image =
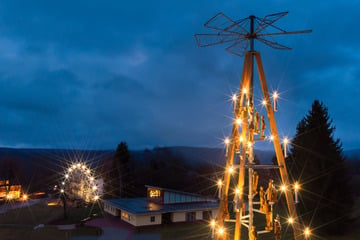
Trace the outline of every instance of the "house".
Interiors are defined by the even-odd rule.
[[[19,199],[21,194],[21,185],[17,185],[11,184],[9,180],[0,180],[0,199],[9,199],[7,200],[14,199]]]
[[[124,221],[136,227],[143,226],[158,225],[166,223],[193,222],[203,220],[209,220],[216,217],[219,205],[217,199],[209,198],[200,195],[164,188],[146,185],[147,191],[147,198],[134,198],[112,199],[103,200],[104,206],[104,211],[114,216],[119,216]]]

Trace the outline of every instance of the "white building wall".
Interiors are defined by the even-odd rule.
[[[129,223],[134,226],[136,226],[136,215],[133,215],[124,211],[122,211],[121,216],[121,220],[125,221],[125,222]],[[125,214],[127,214],[128,218],[126,218],[122,215]]]
[[[196,211],[196,220],[202,220],[203,218],[203,211]]]
[[[184,212],[174,212],[173,214],[172,212],[172,216],[171,218],[172,222],[185,222],[186,220],[186,213]]]
[[[120,211],[116,208],[109,204],[105,203],[104,204],[104,211],[114,216],[118,216],[120,215]]]
[[[160,214],[152,214],[148,215],[137,215],[136,218],[136,226],[145,226],[156,225],[160,225],[162,221],[162,215]],[[151,218],[152,216],[155,217],[155,221],[153,222],[151,222]]]

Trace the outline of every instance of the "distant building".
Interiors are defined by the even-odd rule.
[[[159,225],[166,223],[193,222],[203,220],[209,220],[217,215],[218,207],[219,205],[217,200],[212,198],[208,198],[200,195],[164,188],[146,185],[147,191],[147,198],[133,198],[113,199],[103,200],[104,206],[104,210],[108,213],[114,216],[119,216],[124,221],[136,227],[141,226]]]
[[[5,198],[9,200],[12,199],[19,199],[21,194],[21,185],[15,185],[11,184],[9,180],[0,180],[0,199],[5,199]]]

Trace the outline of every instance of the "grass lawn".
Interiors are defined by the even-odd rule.
[[[40,203],[32,206],[15,209],[2,214],[0,214],[0,239],[5,240],[42,239],[46,239],[63,240],[67,239],[71,236],[96,236],[102,231],[97,228],[87,227],[79,227],[73,230],[59,230],[54,224],[78,224],[83,219],[94,213],[102,216],[100,207],[96,205],[85,208],[67,208],[68,219],[63,220],[63,207],[59,206],[48,206],[44,203]],[[45,227],[34,230],[34,226],[39,224],[45,224]]]
[[[21,225],[16,226],[12,226],[4,227],[0,226],[0,232],[1,240],[49,240],[47,239],[56,240],[66,240],[70,238],[68,237],[75,236],[97,236],[100,232],[96,228],[88,227],[81,227],[74,230],[59,230],[55,227],[51,226],[46,226],[43,228],[37,230],[33,230],[33,227]]]
[[[67,208],[67,214],[68,218],[64,220],[63,213],[63,206],[48,206],[44,203],[38,203],[40,204],[33,205],[29,207],[25,207],[12,210],[2,214],[0,214],[0,224],[14,224],[27,225],[50,224],[74,224],[78,223],[83,219],[88,217],[93,214],[97,214],[98,216],[102,216],[101,208],[97,205],[90,205],[86,208]]]

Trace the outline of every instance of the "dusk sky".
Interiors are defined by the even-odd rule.
[[[232,106],[230,98],[239,86],[244,58],[235,56],[225,51],[226,45],[199,49],[194,38],[195,33],[213,32],[202,25],[220,11],[237,20],[254,14],[260,18],[271,13],[290,11],[287,16],[278,21],[277,25],[289,31],[293,30],[312,29],[313,33],[275,38],[278,42],[294,49],[290,51],[274,50],[257,41],[254,48],[261,52],[269,89],[280,92],[279,108],[276,118],[280,135],[290,137],[294,135],[297,124],[310,108],[314,99],[318,99],[326,105],[336,127],[335,137],[341,138],[345,150],[360,148],[360,107],[360,33],[358,25],[360,21],[360,5],[358,1],[312,1],[279,1],[162,0],[122,1],[116,0],[94,1],[88,0],[34,1],[4,0],[0,5],[0,147],[114,149],[120,141],[126,141],[131,149],[151,148],[155,146],[191,146],[222,147],[222,139],[230,133],[232,121]],[[255,97],[260,110],[261,97],[257,88]],[[264,144],[256,148],[270,148]]]

